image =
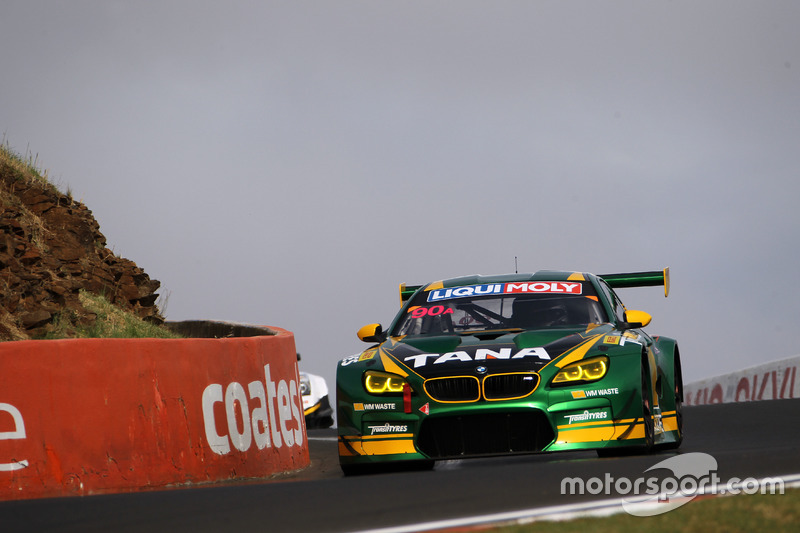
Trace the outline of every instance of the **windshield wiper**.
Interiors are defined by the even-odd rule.
[[[476,330],[460,331],[456,332],[457,335],[464,336],[474,336],[491,335],[495,335],[499,336],[510,333],[518,333],[526,330],[522,328],[501,328],[499,329],[492,329]]]

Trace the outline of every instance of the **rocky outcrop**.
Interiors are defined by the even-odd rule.
[[[160,282],[153,280],[132,261],[117,256],[106,248],[106,240],[91,212],[85,205],[60,192],[44,180],[27,176],[4,160],[0,160],[0,202],[2,206],[0,217],[0,334],[0,340],[15,340],[40,337],[48,332],[48,328],[61,313],[67,313],[79,323],[90,324],[96,317],[84,308],[77,295],[82,290],[105,296],[111,303],[134,312],[141,318],[160,323],[163,319],[155,304]]]

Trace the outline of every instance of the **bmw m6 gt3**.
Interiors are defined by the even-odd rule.
[[[480,456],[595,449],[600,454],[611,454],[630,449],[649,450],[655,446],[675,448],[682,444],[682,386],[680,355],[675,339],[651,335],[643,330],[652,320],[646,312],[626,309],[616,292],[619,288],[662,285],[667,296],[669,288],[669,271],[601,275],[567,271],[541,271],[531,274],[461,277],[418,286],[400,286],[402,309],[385,331],[380,324],[365,325],[357,335],[372,346],[360,353],[344,359],[337,364],[337,415],[340,464],[346,475],[389,463],[431,467],[436,460]]]

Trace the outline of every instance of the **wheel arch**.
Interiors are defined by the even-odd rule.
[[[683,383],[683,374],[680,350],[676,341],[672,339],[660,338],[658,349],[660,355],[658,359],[659,373],[658,381],[661,381],[659,388],[659,397],[664,399],[674,396],[669,401],[670,404],[674,403],[676,399],[682,401],[684,392]],[[671,391],[675,391],[675,395],[667,394]]]

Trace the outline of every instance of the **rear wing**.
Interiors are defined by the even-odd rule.
[[[403,283],[399,285],[399,289],[401,304],[402,305],[418,290],[423,287],[420,285],[407,285]]]
[[[641,272],[601,275],[597,276],[604,280],[613,288],[641,287],[648,286],[664,286],[665,298],[669,293],[670,283],[668,267],[661,271]]]

